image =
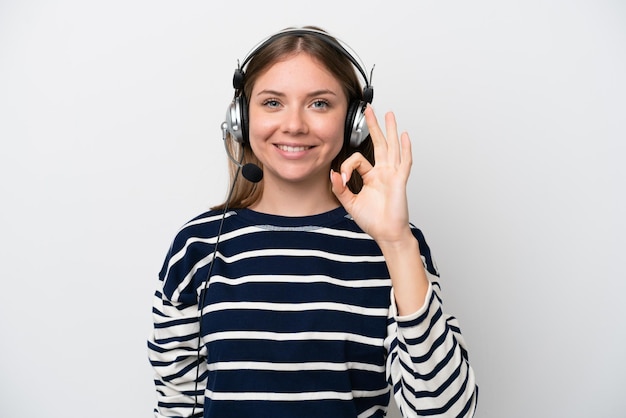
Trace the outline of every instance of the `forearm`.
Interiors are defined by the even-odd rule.
[[[423,263],[418,242],[408,228],[407,232],[401,240],[390,242],[384,242],[378,243],[385,259],[392,283],[393,292],[398,311],[398,315],[403,316],[411,314],[421,309],[424,305],[426,295],[428,291],[429,283]]]

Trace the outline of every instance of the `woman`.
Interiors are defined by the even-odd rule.
[[[185,224],[175,238],[164,262],[153,310],[156,325],[148,343],[150,359],[154,368],[158,402],[154,416],[255,417],[385,417],[391,393],[404,416],[473,416],[478,392],[462,336],[453,318],[442,313],[437,272],[422,233],[409,223],[406,187],[411,165],[411,146],[407,133],[398,134],[393,113],[385,114],[385,132],[381,129],[370,105],[373,93],[364,69],[343,44],[315,27],[282,31],[262,43],[243,62],[234,77],[236,94],[223,127],[231,161],[232,190],[225,202]],[[239,169],[258,166],[263,175],[241,178]],[[365,80],[365,89],[361,88],[355,67]]]

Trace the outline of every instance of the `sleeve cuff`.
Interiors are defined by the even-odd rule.
[[[420,317],[420,316],[424,318],[427,317],[423,314],[428,310],[433,291],[432,283],[429,283],[427,291],[423,302],[422,307],[415,312],[411,314],[405,315],[400,316],[397,309],[393,287],[392,286],[390,298],[391,302],[390,307],[391,315],[396,321],[400,325],[403,323],[410,322],[414,321]]]

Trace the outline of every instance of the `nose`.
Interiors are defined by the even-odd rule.
[[[283,129],[284,132],[294,135],[303,134],[308,131],[308,125],[306,120],[306,116],[303,110],[294,106],[293,108],[289,108],[284,112]]]

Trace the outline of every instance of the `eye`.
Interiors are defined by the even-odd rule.
[[[313,101],[312,107],[316,109],[324,109],[328,107],[329,106],[329,102],[325,100],[320,99]]]
[[[274,99],[268,99],[263,101],[263,106],[270,108],[276,108],[280,106],[280,104],[278,100]]]

